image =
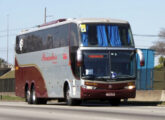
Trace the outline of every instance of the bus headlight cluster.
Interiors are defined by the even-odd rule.
[[[125,86],[125,89],[129,89],[130,90],[135,88],[135,85],[128,85],[130,86]]]
[[[94,86],[90,86],[84,85],[81,87],[86,89],[93,90],[97,88]]]

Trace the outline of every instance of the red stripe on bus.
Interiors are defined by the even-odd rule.
[[[24,97],[25,95],[25,87],[27,83],[29,87],[30,90],[32,84],[34,84],[36,88],[36,93],[37,97],[44,98],[48,98],[47,88],[45,82],[44,78],[43,78],[42,74],[38,68],[34,66],[30,66],[24,67],[19,66],[19,65],[16,59],[15,60],[15,66],[18,67],[19,67],[19,69],[15,71],[15,92],[17,96]]]

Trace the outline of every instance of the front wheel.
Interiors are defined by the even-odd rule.
[[[70,88],[68,86],[65,93],[66,104],[71,106],[76,105],[80,105],[81,101],[76,99],[71,98],[70,93]]]

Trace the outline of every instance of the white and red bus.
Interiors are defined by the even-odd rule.
[[[141,66],[144,62],[142,51],[135,49],[134,41],[129,23],[127,21],[111,19],[98,19],[90,18],[86,19],[80,18],[82,19],[62,19],[42,25],[35,29],[23,32],[16,37],[16,42],[15,71],[15,85],[16,83],[15,91],[17,96],[24,97],[29,104],[43,104],[52,99],[65,100],[68,105],[72,105],[79,104],[83,100],[108,100],[113,105],[118,105],[122,99],[134,98],[136,93],[135,81],[136,79],[136,53],[140,54]]]

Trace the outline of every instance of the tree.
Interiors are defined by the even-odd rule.
[[[156,51],[156,55],[163,55],[164,57],[165,53],[165,29],[161,29],[158,36],[159,36],[160,40],[159,38],[159,41],[154,42],[154,45],[153,45],[149,48],[152,49]]]
[[[8,66],[8,64],[4,59],[0,58],[0,68],[7,68]]]
[[[163,65],[165,61],[165,57],[161,56],[159,58],[159,64]]]

